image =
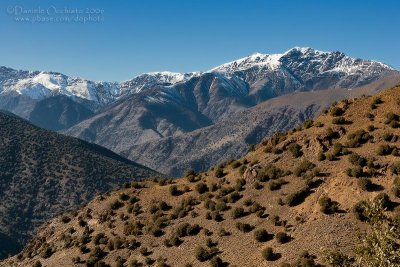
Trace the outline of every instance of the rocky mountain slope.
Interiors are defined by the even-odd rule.
[[[58,214],[76,208],[92,199],[96,193],[108,191],[125,182],[144,178],[158,174],[150,169],[121,157],[106,149],[75,138],[65,136],[35,127],[28,122],[13,115],[0,112],[0,164],[1,168],[0,191],[0,258],[19,250],[32,235],[35,229],[44,222]]]
[[[205,170],[224,159],[236,158],[245,154],[249,145],[260,142],[262,138],[278,131],[287,130],[301,123],[308,118],[312,118],[333,102],[350,96],[354,97],[364,94],[373,94],[382,89],[391,87],[400,83],[400,75],[392,75],[373,83],[351,90],[341,89],[322,90],[290,94],[270,99],[254,107],[238,109],[240,99],[228,106],[235,107],[236,112],[231,111],[230,115],[223,118],[222,112],[227,112],[229,108],[223,104],[227,102],[226,95],[219,99],[217,94],[211,95],[209,103],[213,98],[216,103],[204,109],[200,106],[193,110],[197,106],[194,100],[188,105],[181,104],[186,99],[193,99],[202,95],[200,91],[201,86],[195,86],[189,89],[182,84],[176,87],[183,87],[182,92],[189,92],[191,96],[186,98],[177,104],[173,102],[157,102],[153,99],[150,105],[145,99],[140,101],[140,94],[124,100],[117,105],[82,122],[68,130],[67,134],[97,143],[131,159],[169,175],[179,177],[189,168],[196,170]],[[195,84],[204,84],[201,80]],[[215,87],[222,89],[223,85]]]
[[[75,212],[67,213],[43,225],[34,239],[16,256],[1,262],[0,266],[261,266],[382,266],[393,267],[400,266],[400,198],[400,162],[398,140],[400,133],[400,87],[396,87],[372,97],[363,96],[357,99],[347,99],[335,103],[314,120],[306,120],[302,126],[285,133],[278,133],[262,142],[243,158],[222,163],[209,171],[200,173],[188,172],[184,178],[175,180],[158,179],[129,184],[125,188],[98,196],[86,206]],[[372,225],[374,231],[369,230],[368,224]]]
[[[126,95],[134,94],[159,85],[169,85],[188,80],[190,77],[195,77],[199,73],[186,73],[186,74],[166,72],[158,72],[142,74],[130,80],[119,83],[115,82],[99,82],[91,81],[79,78],[69,77],[60,73],[40,71],[30,71],[16,70],[5,67],[0,67],[0,108],[14,113],[29,120],[33,117],[32,121],[36,124],[52,130],[59,130],[61,125],[64,130],[87,117],[87,110],[93,112],[109,104]],[[76,119],[60,125],[60,121],[63,121],[65,117],[70,117],[74,115]],[[44,113],[38,118],[36,111],[44,109],[50,110],[49,114]],[[75,112],[83,110],[79,112],[75,116]],[[49,102],[53,103],[49,106]],[[59,117],[54,116],[59,114]]]

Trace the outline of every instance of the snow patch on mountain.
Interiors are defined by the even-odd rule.
[[[274,83],[291,83],[295,91],[315,77],[348,77],[342,81],[338,82],[336,86],[352,87],[378,78],[382,72],[396,71],[391,67],[382,63],[374,61],[351,58],[340,52],[325,52],[309,48],[295,47],[282,54],[268,54],[256,53],[240,59],[220,65],[204,73],[200,72],[179,73],[166,71],[145,73],[123,82],[96,82],[67,76],[56,72],[23,71],[4,67],[0,67],[0,96],[6,94],[18,94],[27,96],[33,99],[39,100],[56,95],[65,95],[74,99],[86,100],[98,106],[104,105],[128,95],[135,94],[157,87],[161,89],[188,81],[193,78],[200,77],[205,74],[213,73],[216,77],[215,83],[223,86],[230,95],[246,95],[249,91],[249,86],[254,89],[270,86]],[[174,97],[179,97],[174,93],[169,92],[165,95],[160,94],[159,98],[152,96],[148,101],[166,101],[161,99],[168,96],[169,102]]]

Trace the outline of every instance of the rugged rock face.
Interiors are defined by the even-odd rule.
[[[150,169],[121,157],[106,149],[75,138],[65,136],[36,127],[12,114],[0,113],[0,164],[1,168],[0,185],[0,257],[16,252],[32,235],[35,229],[45,221],[60,213],[76,208],[92,199],[97,192],[103,192],[113,189],[125,182],[148,177],[157,173]]]

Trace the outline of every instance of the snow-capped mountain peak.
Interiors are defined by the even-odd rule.
[[[219,74],[236,84],[249,84],[238,91],[245,92],[250,88],[264,88],[267,84],[272,88],[276,85],[270,84],[284,81],[292,86],[294,90],[303,90],[300,88],[311,87],[317,89],[325,86],[350,88],[367,83],[380,77],[386,72],[395,71],[391,66],[375,61],[352,58],[340,52],[325,52],[306,47],[295,47],[281,54],[271,54],[255,53],[243,58],[220,65],[204,73],[200,72],[179,73],[166,71],[145,73],[137,76],[132,79],[119,83],[115,82],[96,82],[67,76],[57,72],[15,70],[7,67],[0,67],[0,95],[24,95],[34,100],[38,100],[57,95],[64,95],[76,99],[85,100],[91,102],[96,106],[106,104],[127,95],[139,93],[158,86],[165,87],[172,86],[209,73]]]

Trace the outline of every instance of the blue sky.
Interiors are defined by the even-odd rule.
[[[321,0],[279,0],[275,1],[259,0],[191,0],[91,1],[73,0],[35,1],[1,0],[0,30],[2,34],[0,54],[0,65],[29,70],[52,70],[75,76],[96,80],[118,81],[127,79],[144,72],[169,70],[179,72],[207,70],[215,66],[256,52],[267,53],[276,53],[283,52],[294,46],[307,46],[326,51],[342,51],[351,56],[382,61],[400,70],[400,55],[399,51],[400,35],[400,1],[342,0],[329,1]],[[87,19],[93,20],[85,23],[73,21]],[[29,17],[30,21],[20,22],[21,18]],[[91,12],[102,12],[99,14],[89,14]],[[23,14],[36,11],[36,14]]]

